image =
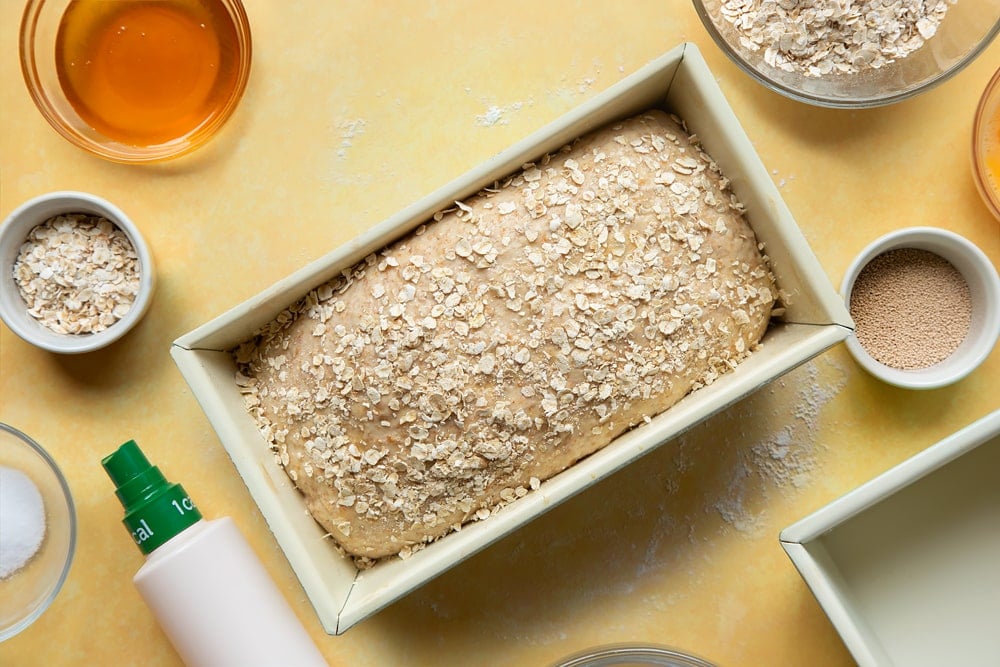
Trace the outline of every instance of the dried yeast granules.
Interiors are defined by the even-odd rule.
[[[851,292],[849,308],[855,323],[855,335],[858,341],[871,356],[884,365],[903,370],[926,368],[947,358],[957,349],[969,332],[972,313],[970,289],[961,273],[949,262],[935,253],[915,248],[902,248],[886,252],[876,257],[861,270]]]

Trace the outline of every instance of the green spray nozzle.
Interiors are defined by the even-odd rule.
[[[102,464],[116,487],[116,492],[123,505],[127,508],[139,502],[144,496],[155,492],[168,483],[157,467],[151,465],[135,441],[131,439],[113,453],[102,460]]]
[[[143,553],[148,554],[203,517],[181,485],[169,483],[158,468],[150,463],[134,440],[130,440],[102,460],[102,465],[116,487],[116,494],[125,509],[124,524]]]

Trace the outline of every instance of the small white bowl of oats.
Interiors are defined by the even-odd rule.
[[[151,302],[155,279],[152,255],[137,227],[118,207],[99,197],[84,192],[60,191],[39,196],[19,206],[0,225],[0,318],[19,337],[40,348],[56,353],[77,354],[98,350],[118,340],[134,327],[146,312]]]

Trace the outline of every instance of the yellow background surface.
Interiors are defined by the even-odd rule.
[[[233,516],[332,665],[543,665],[587,647],[612,642],[655,642],[688,650],[724,666],[842,667],[854,664],[836,632],[778,544],[780,529],[1000,406],[1000,349],[974,374],[946,389],[918,393],[885,386],[856,367],[843,344],[552,511],[337,638],[324,634],[305,595],[216,436],[167,353],[172,340],[239,303],[576,106],[682,41],[696,42],[834,286],[860,248],[887,231],[911,225],[934,225],[961,233],[1000,265],[1000,222],[991,218],[975,191],[968,161],[972,119],[978,97],[1000,60],[1000,42],[957,76],[916,99],[870,111],[836,111],[805,106],[769,92],[742,73],[716,49],[687,0],[612,2],[354,2],[245,0],[254,38],[254,65],[247,94],[232,120],[210,144],[188,157],[156,166],[124,166],[93,158],[57,136],[32,105],[18,70],[17,31],[22,2],[2,0],[0,21],[0,218],[31,197],[53,190],[80,189],[108,198],[130,214],[153,248],[160,280],[152,308],[138,328],[108,350],[67,358],[32,348],[0,324],[0,419],[45,445],[61,466],[75,495],[79,521],[78,550],[67,583],[50,609],[29,629],[0,646],[0,665],[176,665],[180,662],[130,582],[143,559],[120,524],[122,511],[99,461],[132,437],[173,481],[182,482],[207,516]]]

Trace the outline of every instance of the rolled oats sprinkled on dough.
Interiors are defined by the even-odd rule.
[[[356,560],[408,553],[463,522],[486,519],[502,506],[539,489],[552,472],[535,465],[544,456],[564,467],[652,414],[654,401],[714,382],[752,351],[771,310],[773,279],[742,216],[742,208],[717,166],[677,120],[659,112],[610,127],[600,142],[590,138],[546,156],[442,213],[421,238],[408,237],[371,256],[302,299],[233,352],[241,367],[237,380],[248,410],[307,500],[311,512]],[[674,188],[652,181],[658,172],[687,187]],[[393,536],[375,543],[372,529],[381,533]]]
[[[20,249],[13,267],[14,279],[29,314],[50,330],[63,334],[89,334],[105,330],[127,314],[135,300],[140,284],[140,270],[137,252],[124,232],[104,217],[79,213],[57,215],[32,229]]]
[[[763,61],[775,68],[812,77],[857,73],[869,69],[876,69],[906,57],[921,47],[935,35],[948,10],[958,0],[723,0],[719,14],[736,29],[741,46],[753,52],[763,52]]]

